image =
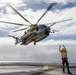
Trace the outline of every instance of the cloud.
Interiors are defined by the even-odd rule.
[[[23,2],[27,2],[30,3],[28,2],[35,3],[41,3],[42,2],[51,3],[55,2],[60,3],[64,3],[65,4],[71,2],[76,2],[75,0],[70,0],[72,1],[68,0],[35,0],[37,1],[33,0],[22,0]]]
[[[62,9],[62,8],[60,9],[59,7],[62,7],[70,3],[71,1],[72,3],[76,2],[76,0],[38,0],[34,1],[36,0],[31,0],[32,4],[34,3],[32,2],[37,3],[41,3],[45,2],[47,5],[51,2],[56,2],[60,5],[58,6],[54,6],[54,8],[45,15],[39,23],[49,23],[63,20],[71,18],[73,18],[73,20],[62,23],[59,23],[51,27],[51,29],[55,29],[59,30],[59,32],[52,34],[50,34],[50,36],[44,40],[38,43],[37,44],[36,46],[32,45],[32,43],[26,46],[17,45],[15,48],[14,42],[15,44],[15,40],[13,38],[9,38],[5,36],[4,37],[0,37],[0,61],[43,61],[47,62],[45,61],[52,62],[61,62],[61,58],[59,53],[58,48],[60,44],[63,45],[63,44],[66,45],[67,49],[68,49],[68,53],[69,61],[72,62],[76,62],[75,57],[76,52],[75,50],[76,44],[76,40],[74,39],[76,35],[76,16],[75,18],[76,12],[76,6],[69,8],[69,7]],[[39,9],[34,11],[31,7],[29,9],[28,5],[30,1],[30,0],[26,1],[28,0],[8,0],[9,3],[16,9],[25,17],[32,23],[36,23],[37,21],[45,11],[46,9],[47,8]],[[28,24],[9,7],[4,0],[2,0],[1,2],[0,0],[1,5],[0,6],[0,20],[7,21],[23,23]],[[5,34],[9,34],[10,32],[13,34],[11,31],[17,28],[17,29],[20,28],[24,28],[22,27],[12,25],[4,24],[1,23],[0,26],[0,30],[1,32],[0,34],[1,36],[4,32],[8,32]],[[18,34],[22,34],[20,31]],[[65,39],[63,38],[68,37],[67,39]],[[73,38],[70,38],[72,36]],[[59,4],[61,3],[62,5]],[[60,39],[57,39],[58,38]]]
[[[22,0],[11,0],[5,1],[7,0],[2,0],[1,2],[0,0],[0,4],[12,3],[13,4],[18,4],[22,3]]]
[[[71,60],[71,58],[75,59],[75,55],[71,56],[73,55],[70,56],[70,52],[73,51],[75,51],[71,53],[74,54],[76,53],[75,49],[76,43],[76,41],[68,40],[62,40],[64,41],[60,40],[61,41],[51,40],[43,42],[37,43],[37,45],[32,45],[32,43],[26,46],[19,46],[21,45],[14,46],[14,40],[11,38],[0,38],[0,58],[1,56],[0,61],[30,61],[30,62],[34,61],[35,63],[35,61],[42,62],[47,62],[45,61],[50,62],[61,62],[61,59],[60,54],[58,50],[59,45],[62,44],[62,45],[65,44],[66,48],[67,46],[69,61],[72,62],[76,62],[75,60]]]
[[[76,8],[74,7],[75,8],[61,10],[56,9],[56,11],[52,12],[51,11],[47,13],[44,17],[43,19],[42,17],[41,23],[51,22],[64,19],[67,18],[65,19],[69,18],[73,18],[71,17],[75,18],[74,14],[75,16],[76,14],[75,13],[76,11],[75,10]],[[19,10],[20,13],[23,14],[24,18],[25,17],[30,21],[34,23],[36,23],[36,21],[40,18],[43,13],[44,13],[45,9],[41,10],[34,11],[31,9],[27,9],[23,11],[21,10],[22,11]],[[9,21],[10,19],[12,22],[16,22],[25,23],[27,22],[23,22],[25,21],[19,17],[16,13],[12,12],[12,9],[9,7],[6,8],[7,13],[5,14],[1,14],[2,16],[1,20]],[[17,9],[19,8],[12,6]],[[14,26],[9,26],[12,27]],[[47,19],[48,17],[48,21]],[[10,8],[10,9],[9,10],[9,8]],[[10,12],[11,12],[11,13],[10,14]],[[64,16],[64,14],[65,14],[65,15]],[[15,16],[14,17],[14,15],[15,15]],[[66,17],[65,18],[65,16],[66,16]],[[12,17],[12,18],[11,19],[11,17]],[[32,20],[32,18],[33,18],[33,19]],[[2,26],[3,26],[3,25],[2,24]]]

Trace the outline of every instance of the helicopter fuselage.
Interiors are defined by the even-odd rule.
[[[37,42],[45,38],[49,35],[50,31],[50,28],[47,26],[43,25],[39,25],[38,28],[39,29],[32,30],[34,31],[30,31],[33,29],[27,30],[27,32],[18,40],[21,40],[21,45],[26,45],[32,42],[34,42],[35,45],[36,43]]]

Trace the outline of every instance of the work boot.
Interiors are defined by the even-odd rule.
[[[68,74],[73,74],[70,72],[68,72]]]
[[[62,72],[65,73],[65,71]]]

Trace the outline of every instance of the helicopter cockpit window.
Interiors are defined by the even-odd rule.
[[[47,26],[42,25],[39,27],[44,28]]]

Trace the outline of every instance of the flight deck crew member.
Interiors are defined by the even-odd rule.
[[[67,50],[63,44],[63,48],[61,50],[61,44],[59,47],[60,54],[61,52],[62,61],[62,65],[63,73],[65,73],[65,63],[67,68],[68,74],[72,74],[69,69],[69,66],[67,54]]]

